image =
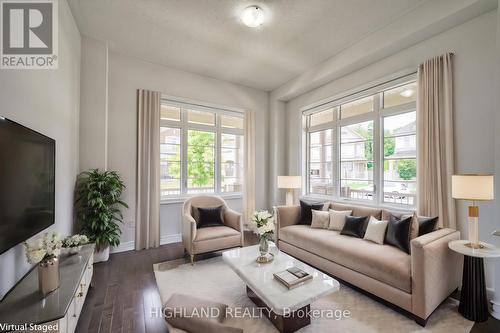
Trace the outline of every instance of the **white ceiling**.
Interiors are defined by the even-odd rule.
[[[84,35],[109,42],[111,50],[167,66],[265,90],[272,90],[329,58],[370,34],[386,26],[428,0],[270,0],[264,1],[202,0],[68,0],[80,30]],[[264,25],[256,29],[245,27],[239,20],[240,11],[250,4],[257,4],[263,8],[267,16]]]

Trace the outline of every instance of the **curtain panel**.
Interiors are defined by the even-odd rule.
[[[137,156],[136,201],[136,223],[135,246],[136,250],[146,249],[160,246],[160,220],[159,216],[160,206],[160,105],[161,93],[147,90],[139,89],[137,93]]]
[[[244,210],[243,215],[243,222],[246,226],[250,218],[255,209],[255,111],[247,111],[245,114],[245,172],[244,191],[243,206]]]
[[[439,216],[439,226],[456,229],[455,210],[455,204],[451,194],[451,177],[454,172],[454,137],[453,114],[453,54],[449,53],[428,60],[419,66],[418,71],[417,126],[417,187],[418,191],[417,206],[418,215],[431,216]]]

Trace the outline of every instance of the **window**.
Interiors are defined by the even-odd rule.
[[[321,106],[304,112],[304,120],[306,152],[307,193],[351,200],[359,200],[392,205],[414,206],[416,202],[416,87],[414,75],[366,90],[362,93],[352,95],[326,103]]]
[[[160,175],[161,199],[165,200],[171,197],[201,193],[237,193],[242,191],[242,185],[244,170],[244,117],[242,113],[162,100],[160,126]]]
[[[359,123],[341,127],[340,146],[341,153],[340,166],[340,175],[341,187],[340,192],[341,196],[350,198],[372,200],[373,198],[373,121],[366,121],[368,122]]]

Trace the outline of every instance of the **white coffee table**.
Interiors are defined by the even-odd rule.
[[[320,271],[282,252],[278,253],[272,262],[264,264],[257,263],[256,259],[259,254],[258,245],[240,248],[223,252],[223,259],[238,275],[247,286],[247,296],[259,307],[264,307],[271,311],[262,311],[281,332],[293,332],[310,324],[310,304],[316,300],[328,294],[339,290],[339,282]],[[294,266],[298,267],[314,277],[302,285],[290,290],[278,281],[274,279],[273,274]]]

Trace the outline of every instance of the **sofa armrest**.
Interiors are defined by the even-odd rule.
[[[196,237],[196,232],[197,228],[196,226],[196,222],[193,217],[187,214],[183,214],[182,227],[182,236],[183,244],[186,250],[189,254],[193,254],[193,250],[192,248],[193,242]]]
[[[274,207],[275,216],[276,232],[275,239],[277,245],[279,242],[279,230],[284,227],[297,224],[300,219],[300,205],[294,206],[278,206]]]
[[[426,319],[454,290],[460,286],[461,280],[462,261],[460,255],[448,248],[449,241],[460,239],[460,232],[446,228],[440,229],[416,238],[411,241],[411,261],[412,283],[412,312],[421,318]]]

